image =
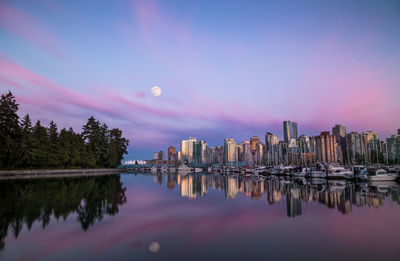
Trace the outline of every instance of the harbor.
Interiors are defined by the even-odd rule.
[[[184,173],[199,173],[203,172],[208,173],[221,173],[225,175],[244,175],[249,176],[253,175],[260,176],[287,176],[297,178],[315,178],[345,180],[372,181],[397,181],[400,177],[400,166],[392,166],[378,165],[366,166],[358,165],[346,168],[337,164],[321,163],[317,163],[316,165],[311,167],[293,166],[277,166],[273,167],[261,166],[249,167],[242,164],[233,164],[227,165],[217,164],[206,166],[208,165],[196,165],[188,166],[184,164],[178,166],[166,165],[156,165],[152,164],[142,165],[121,165],[119,168],[131,172],[164,172],[173,173],[177,172]]]

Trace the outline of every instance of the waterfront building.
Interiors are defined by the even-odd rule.
[[[165,155],[163,151],[161,150],[158,154],[158,160],[164,161],[165,159]]]
[[[203,140],[200,141],[201,151],[201,163],[206,164],[208,163],[208,144]]]
[[[346,127],[342,125],[338,124],[336,124],[332,129],[332,136],[333,134],[336,138],[336,142],[339,144],[337,152],[338,154],[338,161],[343,163],[344,161],[348,162],[348,159],[343,159],[343,155],[346,155],[347,158],[346,143]]]
[[[193,150],[194,142],[197,142],[197,139],[194,137],[189,137],[188,142],[189,140],[188,147],[188,155],[189,163],[192,163],[193,159]]]
[[[183,162],[192,163],[193,159],[193,142],[197,142],[196,138],[190,136],[188,140],[182,140],[181,143],[181,154],[182,160]]]
[[[201,143],[196,141],[193,142],[192,155],[192,159],[191,163],[195,163],[196,164],[202,163],[201,158]]]
[[[300,161],[304,166],[308,166],[316,162],[313,161],[313,160],[315,156],[312,154],[311,149],[311,144],[310,139],[308,136],[304,135],[300,135],[299,139],[299,143]]]
[[[216,163],[222,163],[224,159],[224,155],[223,157],[224,151],[223,153],[224,149],[222,146],[217,146],[213,148],[213,161],[211,162]]]
[[[379,147],[380,147],[379,135],[376,132],[372,131],[367,131],[362,133],[362,140],[364,152],[364,162],[371,164],[372,163],[376,163],[379,161],[378,156],[380,153]]]
[[[181,151],[178,151],[177,154],[177,161],[181,161],[181,157],[182,159],[181,155]]]
[[[296,122],[285,121],[284,120],[283,125],[284,142],[289,144],[291,138],[297,140],[298,136],[298,126]]]
[[[256,151],[257,149],[257,144],[260,143],[260,137],[256,136],[253,136],[251,137],[250,138],[251,151],[254,155]]]
[[[244,141],[239,144],[238,145],[238,161],[243,162],[252,162],[253,160],[252,152],[251,148],[250,141]]]
[[[153,160],[158,160],[159,154],[159,152],[154,152],[153,155]]]
[[[189,140],[182,140],[181,143],[181,161],[184,162],[188,161],[189,151]]]
[[[360,164],[364,154],[362,140],[362,135],[357,132],[352,132],[346,135],[346,146],[348,161],[352,164]]]
[[[324,131],[326,132],[321,132],[320,135],[315,137],[316,141],[316,157],[318,162],[327,162],[331,163],[333,162],[337,162],[337,145],[336,138],[334,135],[330,135],[330,131]]]
[[[237,145],[233,138],[225,138],[224,147],[224,163],[229,163],[238,161],[237,152]]]
[[[279,140],[278,136],[271,133],[267,132],[265,136],[265,150],[264,161],[266,165],[271,166],[278,165],[279,163]]]
[[[386,139],[387,153],[387,161],[392,164],[395,163],[400,163],[400,129],[398,129],[398,134],[396,135],[391,135],[391,137]]]
[[[263,163],[264,155],[264,151],[265,147],[263,143],[259,142],[260,143],[257,143],[256,147],[256,151],[254,155],[255,155],[254,159],[255,164],[257,164],[259,165]]]
[[[177,159],[176,151],[175,147],[171,146],[169,146],[168,149],[168,160],[169,162],[176,161]]]

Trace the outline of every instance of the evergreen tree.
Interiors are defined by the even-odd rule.
[[[53,167],[57,166],[59,165],[58,158],[59,160],[58,151],[58,134],[57,125],[52,121],[51,121],[48,128],[47,129],[48,143],[47,154],[48,166]]]
[[[13,168],[17,167],[21,168],[32,167],[38,168],[57,167],[82,167],[86,168],[99,167],[115,167],[119,165],[127,148],[129,141],[122,137],[122,132],[117,129],[109,130],[107,124],[102,124],[93,117],[89,118],[87,124],[83,126],[83,134],[75,133],[71,127],[69,130],[63,129],[58,133],[57,126],[52,120],[47,128],[42,126],[40,121],[35,122],[37,123],[32,128],[32,123],[28,113],[19,123],[19,117],[17,113],[19,105],[17,104],[14,96],[10,93],[1,95],[0,104],[0,168]],[[44,225],[48,220],[43,220]]]
[[[22,139],[20,150],[20,158],[18,166],[21,167],[32,167],[35,156],[34,145],[33,136],[32,131],[33,133],[33,129],[31,121],[29,114],[26,114],[21,123]]]
[[[108,127],[106,124],[102,124],[98,121],[92,116],[88,120],[87,124],[83,126],[83,131],[82,135],[88,147],[89,153],[92,153],[95,159],[96,166],[103,167],[108,166]]]
[[[1,95],[0,104],[0,167],[11,168],[15,166],[17,162],[18,158],[18,148],[20,144],[21,133],[19,123],[19,117],[17,113],[19,105],[16,102],[15,98],[9,90],[8,94]]]
[[[122,159],[123,159],[123,155],[127,153],[127,146],[129,145],[129,141],[126,139],[122,137],[122,131],[118,129],[112,129],[109,134],[109,147],[108,151],[109,153],[108,157],[109,161],[109,167],[116,167],[120,164]]]
[[[37,121],[34,127],[33,128],[34,154],[35,156],[33,160],[33,165],[34,167],[43,168],[48,166],[47,155],[48,141],[47,132],[46,128],[41,125],[40,121]]]

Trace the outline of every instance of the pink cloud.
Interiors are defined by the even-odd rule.
[[[62,56],[59,48],[62,43],[41,24],[35,19],[23,11],[1,2],[0,5],[0,27],[13,34],[46,51],[50,51],[54,55],[58,56]]]

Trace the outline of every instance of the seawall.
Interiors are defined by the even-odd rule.
[[[46,178],[56,178],[71,177],[92,176],[109,175],[114,174],[118,174],[125,171],[121,169],[111,168],[109,169],[105,168],[100,169],[49,169],[27,170],[6,170],[0,171],[0,180],[23,179]]]

